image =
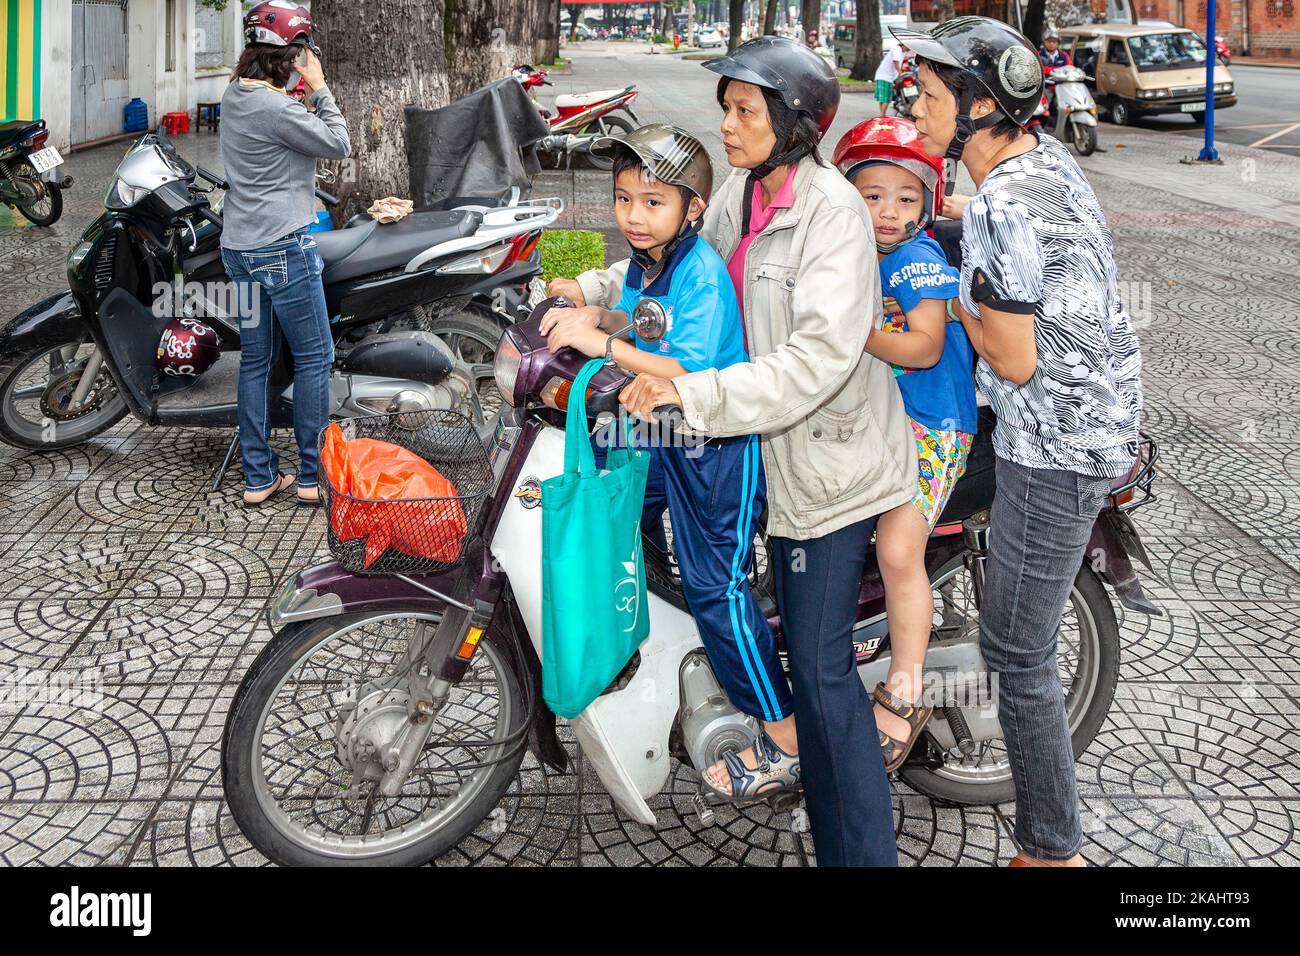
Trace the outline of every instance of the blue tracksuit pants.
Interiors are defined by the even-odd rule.
[[[716,675],[735,707],[747,714],[766,721],[776,721],[793,713],[793,697],[780,663],[774,636],[751,591],[747,576],[753,564],[753,543],[767,499],[758,436],[742,436],[728,439],[715,439],[698,447],[653,446],[643,514],[643,530],[663,544],[662,514],[667,508],[685,597]]]

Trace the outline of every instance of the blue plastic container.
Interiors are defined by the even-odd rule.
[[[125,107],[125,119],[124,132],[142,132],[148,130],[148,107],[143,100],[137,97],[132,99]]]
[[[314,233],[334,230],[331,215],[328,210],[319,210],[316,214],[316,221],[307,228],[308,233]]]

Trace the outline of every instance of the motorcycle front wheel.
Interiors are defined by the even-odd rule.
[[[392,732],[406,722],[406,681],[425,629],[437,627],[439,615],[390,612],[354,614],[293,623],[282,629],[258,656],[238,689],[227,718],[222,746],[223,792],[241,831],[262,854],[281,865],[332,866],[404,866],[424,864],[450,850],[490,816],[518,772],[525,749],[517,739],[526,709],[516,650],[491,634],[480,643],[470,669],[432,720],[435,725],[399,795],[388,797],[356,770],[379,758]]]
[[[47,227],[55,223],[61,216],[63,209],[63,201],[60,187],[41,180],[38,171],[26,160],[18,160],[11,165],[12,180],[26,191],[30,198],[14,202],[20,212],[30,221],[37,226]]]
[[[47,451],[77,445],[109,429],[126,415],[128,410],[105,366],[101,365],[95,382],[79,406],[74,408],[71,402],[94,347],[93,343],[69,342],[58,345],[0,355],[0,441],[15,447],[36,451]]]
[[[1118,678],[1120,650],[1119,631],[1112,603],[1098,575],[1086,564],[1077,574],[1062,618],[1057,651],[1058,668],[1065,695],[1065,710],[1076,760],[1093,741],[1112,703]],[[1015,790],[1004,742],[1000,740],[979,743],[972,759],[965,761],[957,750],[940,755],[943,764],[934,768],[919,758],[923,746],[919,742],[912,759],[898,770],[902,779],[915,790],[937,799],[960,805],[993,805],[1015,800]],[[959,633],[977,621],[970,576],[960,555],[941,568],[934,576],[936,628],[940,634]]]
[[[1097,137],[1096,128],[1082,123],[1073,123],[1072,140],[1074,147],[1080,156],[1089,156],[1097,149]]]

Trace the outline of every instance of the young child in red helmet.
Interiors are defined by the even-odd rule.
[[[877,554],[885,586],[890,629],[891,663],[888,678],[874,690],[876,716],[887,772],[901,766],[933,713],[934,701],[922,700],[921,675],[932,624],[933,598],[924,559],[926,542],[965,466],[973,435],[978,428],[973,376],[975,354],[960,322],[948,320],[948,300],[957,297],[961,280],[936,241],[925,234],[944,200],[943,160],[926,155],[911,121],[881,117],[857,125],[840,140],[832,157],[837,167],[857,188],[869,208],[876,234],[884,312],[879,325],[874,322],[864,350],[893,366],[916,442],[919,474],[914,500],[882,515],[877,530]]]

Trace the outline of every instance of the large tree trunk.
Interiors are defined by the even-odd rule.
[[[727,46],[729,52],[735,49],[742,41],[745,17],[744,16],[745,0],[730,0],[729,7],[729,32]]]
[[[857,80],[871,80],[882,56],[882,43],[879,0],[858,0],[856,11],[855,50],[855,61],[850,72],[850,78]]]
[[[537,31],[537,42],[536,63],[555,63],[559,57],[560,19],[561,7],[560,0],[539,0],[540,16]]]
[[[763,35],[771,35],[775,33],[776,17],[780,0],[768,0],[763,25]]]
[[[803,0],[802,5],[801,20],[803,24],[805,42],[809,41],[810,33],[816,32],[818,43],[820,38],[821,0]]]
[[[313,0],[312,12],[326,77],[347,123],[354,151],[348,160],[328,164],[339,174],[332,190],[345,201],[332,211],[336,224],[365,208],[376,198],[409,195],[409,169],[405,140],[404,107],[437,108],[507,74],[513,65],[533,59],[540,18],[551,0],[368,0],[367,15],[359,18],[354,0]]]
[[[407,197],[409,190],[409,169],[405,144],[404,106],[434,108],[449,103],[449,83],[443,39],[443,4],[424,0],[371,0],[367,16],[358,18],[353,0],[314,0],[312,8],[316,39],[321,49],[325,77],[348,124],[353,151],[349,160],[324,164],[334,168],[338,176],[330,191],[340,195],[344,202],[332,211],[336,225],[368,206],[374,199],[389,196]]]

